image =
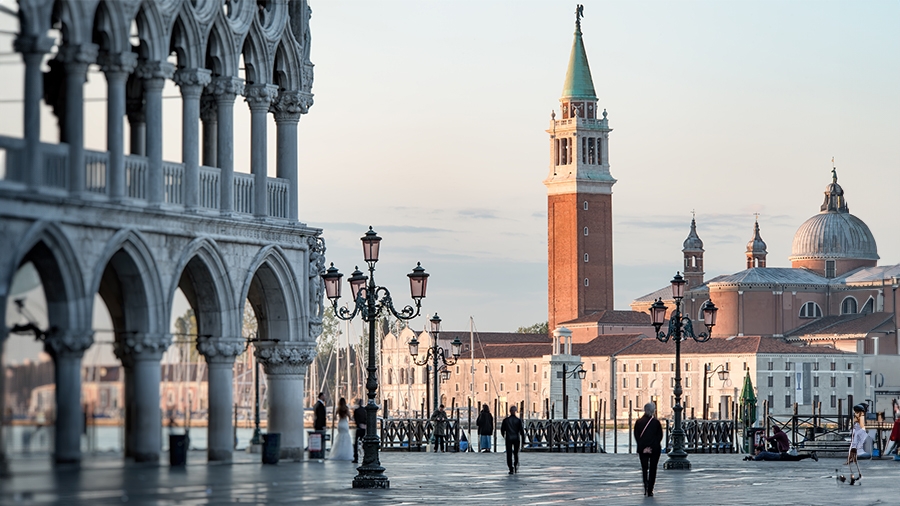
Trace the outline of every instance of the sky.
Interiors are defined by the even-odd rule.
[[[695,210],[699,234],[705,243],[706,278],[742,270],[756,212],[771,267],[788,267],[792,235],[805,220],[818,212],[834,161],[852,213],[868,223],[877,241],[881,264],[900,263],[900,237],[896,226],[897,140],[900,136],[900,7],[897,1],[584,1],[584,40],[600,105],[609,112],[611,173],[618,181],[613,189],[615,308],[627,310],[631,300],[666,285],[681,265],[681,248]],[[566,1],[311,1],[315,104],[300,122],[300,221],[324,229],[328,259],[347,275],[362,261],[359,239],[371,224],[383,239],[376,280],[391,289],[397,303],[409,301],[406,275],[419,261],[431,275],[422,314],[440,313],[445,329],[467,329],[471,316],[478,331],[505,331],[547,320],[546,178],[549,168],[548,121],[558,106],[573,36],[575,3]],[[105,150],[105,79],[93,67],[85,93],[87,122],[87,148]],[[21,119],[22,60],[14,55],[0,57],[6,78],[0,84],[0,115]],[[164,152],[166,160],[181,160],[179,90],[170,83],[166,87]],[[249,111],[238,104],[236,115],[236,168],[249,173]],[[21,120],[0,122],[0,135],[21,136]],[[275,126],[270,117],[270,176],[275,172]],[[45,109],[43,138],[55,139],[54,122]],[[1,30],[15,30],[15,21],[2,14]],[[11,49],[12,37],[0,34],[0,45]],[[427,318],[419,317],[412,327],[422,329]]]

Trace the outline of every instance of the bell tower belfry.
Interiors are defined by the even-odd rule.
[[[599,311],[613,309],[612,187],[616,181],[609,172],[608,143],[609,129],[606,110],[598,114],[598,102],[582,37],[581,24],[582,8],[579,4],[576,14],[574,38],[560,103],[560,115],[551,112],[550,127],[547,131],[550,136],[550,173],[544,182],[548,193],[548,317],[551,331],[560,323]]]

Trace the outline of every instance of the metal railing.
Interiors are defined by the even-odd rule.
[[[690,419],[682,421],[685,436],[684,448],[687,453],[737,453],[739,449],[735,441],[736,433],[736,423],[732,420],[726,420],[710,421]],[[671,431],[674,427],[672,420],[666,418],[666,447],[671,449]]]
[[[525,440],[523,451],[575,452],[588,453],[597,453],[598,445],[594,438],[595,432],[595,421],[591,419],[570,419],[564,420],[542,419],[529,419],[524,421]]]
[[[412,419],[380,419],[381,451],[424,451],[429,444],[433,444],[431,437],[434,431],[434,423],[428,419],[416,418]],[[458,418],[448,418],[445,423],[447,424],[444,437],[446,451],[459,451],[459,445],[461,430]]]

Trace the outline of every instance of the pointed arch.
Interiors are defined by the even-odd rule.
[[[207,37],[204,30],[199,24],[196,18],[189,10],[190,3],[186,2],[175,19],[172,29],[170,44],[170,50],[176,52],[179,68],[205,68],[205,61]]]
[[[122,331],[162,334],[167,332],[169,311],[163,294],[162,285],[153,255],[144,238],[138,231],[131,229],[123,229],[112,236],[103,250],[95,267],[90,286],[90,294],[99,293],[107,305],[116,331]]]
[[[243,308],[243,300],[249,300],[257,316],[259,339],[287,341],[301,341],[304,337],[303,326],[296,324],[301,317],[300,311],[303,306],[303,295],[294,272],[281,247],[269,245],[261,249],[254,259],[246,276],[239,301]]]
[[[250,28],[249,32],[243,41],[242,52],[244,58],[245,72],[247,84],[268,84],[272,74],[272,67],[265,42],[265,37],[261,30],[258,23],[253,23]]]
[[[189,243],[180,256],[173,273],[167,292],[167,307],[173,308],[173,300],[177,287],[182,289],[195,311],[198,327],[198,333],[218,337],[234,338],[240,336],[240,312],[235,304],[234,291],[226,264],[218,245],[210,238],[198,238]]]
[[[32,262],[39,274],[47,302],[47,312],[50,326],[63,329],[80,329],[89,328],[91,322],[84,319],[89,318],[84,287],[84,278],[76,252],[69,239],[59,225],[42,220],[34,223],[17,242],[18,246],[11,265],[4,269],[4,286],[9,286],[16,271],[26,262]]]
[[[135,21],[137,25],[140,44],[136,51],[142,59],[153,61],[166,61],[169,53],[169,41],[166,35],[167,31],[163,17],[156,2],[142,2],[140,7],[135,17]]]
[[[70,45],[75,45],[91,43],[92,37],[92,23],[99,0],[56,0],[53,7],[53,18],[59,20],[64,43]]]
[[[206,48],[206,56],[205,67],[211,70],[214,76],[233,77],[238,77],[238,64],[240,55],[235,51],[231,43],[231,39],[228,35],[230,32],[227,23],[223,20],[221,16],[217,16],[213,24],[207,37]]]
[[[286,90],[297,91],[302,89],[302,82],[300,70],[302,65],[302,55],[300,47],[296,41],[291,30],[285,30],[275,52],[273,67],[273,71],[272,82],[279,86],[280,91]]]

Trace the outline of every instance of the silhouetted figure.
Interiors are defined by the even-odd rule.
[[[660,422],[655,418],[656,406],[652,403],[647,403],[644,407],[644,415],[635,422],[634,429],[634,435],[641,464],[645,496],[653,496],[653,492],[661,450],[661,442],[663,438],[663,432]]]
[[[506,446],[507,463],[509,470],[509,474],[516,474],[519,466],[519,448],[523,445],[525,438],[524,428],[522,422],[516,415],[517,410],[516,406],[509,407],[509,416],[504,419],[501,425],[501,434],[504,438]]]

